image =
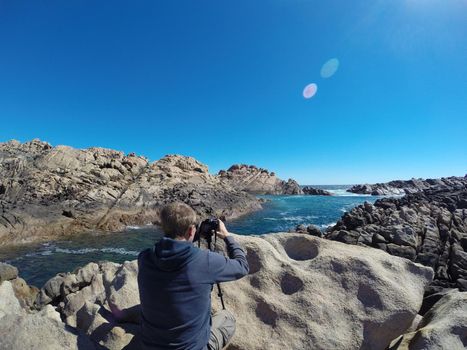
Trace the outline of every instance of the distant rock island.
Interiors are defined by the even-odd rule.
[[[429,188],[433,186],[440,188],[448,189],[464,183],[466,182],[466,177],[445,177],[447,178],[433,179],[425,179],[397,180],[391,181],[386,183],[366,184],[355,185],[348,189],[348,192],[360,194],[381,195],[401,195],[415,193]]]

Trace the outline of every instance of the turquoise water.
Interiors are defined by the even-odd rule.
[[[61,240],[27,245],[16,248],[0,249],[0,260],[13,264],[20,270],[20,275],[29,283],[40,287],[50,278],[59,272],[70,271],[91,261],[108,260],[118,262],[135,259],[139,251],[150,246],[162,236],[161,230],[155,226],[145,226],[143,227],[128,227],[124,232],[110,233],[95,233],[79,235],[67,240]],[[341,217],[344,212],[365,201],[374,202],[378,197],[354,195],[345,192],[345,186],[321,186],[325,189],[331,190],[337,195],[333,196],[260,196],[266,200],[263,210],[227,223],[229,231],[241,234],[260,234],[285,231],[299,224],[314,224],[323,229],[333,224]]]

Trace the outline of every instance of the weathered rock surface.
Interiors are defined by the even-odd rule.
[[[385,253],[375,249],[353,246],[301,234],[282,233],[262,236],[235,236],[246,250],[251,273],[241,280],[222,284],[226,306],[237,316],[237,330],[229,349],[233,350],[294,349],[383,349],[410,326],[420,307],[425,287],[434,276],[431,269]],[[53,279],[46,284],[42,290],[57,308],[68,325],[75,326],[96,343],[111,349],[137,348],[139,301],[137,290],[137,266],[135,261],[118,264],[106,262],[94,265],[90,264],[70,274],[58,275],[58,282]],[[213,310],[220,308],[217,297],[213,294]],[[82,276],[88,276],[85,283],[74,282],[82,280]]]
[[[288,195],[303,194],[303,192],[299,185],[295,180],[291,179],[287,181],[282,180],[276,177],[275,173],[262,168],[259,168],[253,165],[237,164],[232,166],[227,170],[222,170],[218,173],[218,177],[225,183],[239,190],[254,194],[269,194],[273,195],[288,194]]]
[[[464,187],[467,183],[467,177],[446,177],[448,178],[432,179],[425,179],[397,180],[386,183],[356,185],[347,190],[349,192],[361,194],[382,195],[401,195],[419,192],[434,186],[434,187],[441,188],[450,189],[458,187]]]
[[[447,189],[445,185],[439,186],[433,186],[425,190],[399,198],[386,198],[376,201],[374,205],[366,203],[355,208],[343,215],[340,221],[326,233],[326,237],[332,240],[336,240],[346,243],[371,246],[386,251],[391,254],[406,258],[433,268],[435,272],[435,279],[430,292],[440,291],[444,288],[458,288],[462,290],[467,290],[467,186],[457,183],[452,187]]]
[[[406,334],[394,341],[391,350],[420,350],[425,349],[440,350],[444,349],[457,350],[462,350],[467,348],[467,292],[459,292],[454,290],[448,293],[436,303],[424,317],[420,321],[415,331]]]
[[[88,350],[95,349],[95,344],[86,336],[81,332],[66,326],[65,324],[61,322],[59,314],[54,310],[52,306],[48,305],[40,312],[30,314],[26,313],[13,313],[6,315],[0,319],[0,348],[13,350],[20,349],[48,349],[52,350],[75,349],[84,349]]]
[[[190,205],[202,216],[215,215],[224,215],[229,219],[261,208],[260,203],[254,196],[233,188],[219,178],[208,173],[207,167],[193,158],[175,155],[170,155],[150,164],[144,157],[103,148],[76,149],[66,146],[53,147],[48,143],[37,140],[24,143],[13,141],[0,144],[0,244],[26,242],[92,230],[118,231],[129,225],[138,225],[158,221],[159,207],[167,202],[182,201]]]

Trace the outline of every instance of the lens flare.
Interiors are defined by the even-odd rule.
[[[316,93],[318,88],[317,85],[318,84],[312,83],[306,86],[303,91],[303,96],[305,99],[309,99],[313,97]]]
[[[335,74],[338,69],[339,65],[339,61],[337,58],[334,58],[330,59],[326,62],[323,65],[320,72],[322,78],[329,78]]]

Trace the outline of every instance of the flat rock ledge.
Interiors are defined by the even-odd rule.
[[[302,234],[280,233],[260,236],[235,236],[246,251],[251,273],[241,280],[222,284],[226,305],[237,317],[237,330],[228,350],[296,349],[385,349],[395,339],[404,334],[414,321],[421,306],[425,289],[433,277],[432,269],[372,248],[354,246]],[[43,344],[50,338],[50,348],[83,349],[91,343],[96,348],[119,349],[138,349],[139,317],[139,298],[137,286],[137,261],[129,261],[122,264],[107,262],[91,263],[71,273],[59,274],[47,282],[36,297],[36,306],[40,311],[19,313],[13,297],[7,305],[0,297],[0,309],[8,322],[0,321],[0,348],[21,349],[21,338],[25,338],[29,344]],[[7,280],[0,285],[0,292],[12,296]],[[213,311],[221,308],[216,293],[212,293]]]

